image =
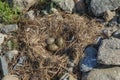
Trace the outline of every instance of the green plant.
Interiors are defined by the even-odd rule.
[[[9,3],[3,2],[0,0],[0,16],[2,17],[4,22],[7,23],[13,23],[18,21],[19,20],[19,16],[18,11],[20,11],[16,8],[10,8],[8,4]]]

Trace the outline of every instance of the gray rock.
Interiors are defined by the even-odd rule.
[[[0,34],[0,46],[4,41],[4,39],[8,36],[1,33]]]
[[[85,52],[85,55],[83,59],[81,60],[80,65],[80,70],[83,72],[87,72],[91,70],[92,69],[97,66],[97,50],[96,49],[92,47],[88,47],[87,49],[86,47],[84,54]]]
[[[25,11],[26,11],[38,1],[39,0],[13,0],[14,5],[15,9],[17,7],[18,8],[20,12]]]
[[[84,0],[75,0],[76,11],[80,13],[84,13],[85,9],[85,5]]]
[[[5,26],[1,28],[1,31],[4,33],[9,33],[13,31],[16,31],[18,29],[18,25],[16,24],[13,24],[9,25],[5,25]]]
[[[2,75],[7,75],[8,73],[8,64],[5,57],[3,56],[4,57],[0,56],[0,70],[2,71]]]
[[[115,31],[112,36],[116,38],[120,39],[120,29],[116,31]]]
[[[36,19],[35,18],[35,15],[33,10],[28,11],[25,15],[25,17],[27,17],[32,20]]]
[[[97,58],[98,62],[99,63],[107,65],[120,65],[120,40],[116,38],[110,38],[108,39],[104,39],[102,42],[98,52],[98,60]]]
[[[13,69],[16,70],[17,68],[18,67],[23,66],[24,63],[27,58],[25,57],[27,56],[22,56],[24,57],[20,57],[17,63],[14,67]]]
[[[112,32],[110,30],[106,29],[102,30],[102,32],[103,36],[107,38],[111,36],[112,34]]]
[[[115,26],[113,27],[107,27],[103,29],[101,33],[102,33],[102,35],[106,38],[110,38],[108,37],[112,36],[113,33],[117,30],[119,29]]]
[[[117,14],[113,11],[107,10],[107,12],[106,10],[103,16],[103,18],[106,20],[104,21],[109,21],[113,19],[116,15]]]
[[[99,16],[100,15],[106,11],[111,10],[116,10],[120,5],[120,0],[91,0],[90,7],[91,5],[91,9],[95,16]]]
[[[117,18],[117,21],[120,25],[120,14]]]
[[[68,13],[72,13],[75,7],[75,4],[73,0],[50,0],[53,2],[58,5],[61,9]]]
[[[77,80],[77,79],[73,77],[74,76],[68,73],[66,73],[58,80]]]
[[[116,17],[112,18],[112,20],[108,22],[107,26],[109,27],[113,27],[114,26],[118,27],[118,21],[117,23],[118,17],[119,16],[114,16]]]
[[[51,12],[55,14],[59,14],[58,10],[55,8],[51,8]]]
[[[87,76],[85,76],[87,75],[83,76],[82,80],[120,80],[120,67],[112,67],[114,68],[100,69],[94,69],[90,72],[89,72]]]
[[[103,39],[102,36],[100,36],[96,38],[94,43],[99,46],[101,43]]]
[[[18,53],[18,51],[16,50],[11,50],[13,51],[9,51],[5,53],[5,55],[9,60],[10,62]]]

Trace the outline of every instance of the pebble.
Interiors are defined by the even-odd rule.
[[[5,57],[3,56],[4,57],[0,56],[0,68],[2,72],[2,75],[7,75],[9,71],[8,70],[8,64]]]
[[[115,17],[116,14],[113,10],[113,12],[109,10],[105,11],[103,18],[107,21],[109,21]]]
[[[33,13],[36,13],[32,10],[28,11],[25,15],[27,17],[32,20],[36,19],[35,18],[35,14]]]
[[[95,39],[95,44],[97,44],[99,46],[101,43],[103,39],[102,36],[100,36]]]
[[[1,31],[4,33],[9,33],[13,31],[16,31],[18,29],[18,25],[16,24],[12,24],[8,25],[5,25],[5,26],[1,28]]]
[[[120,29],[116,31],[111,35],[114,37],[120,39]]]
[[[76,10],[78,13],[84,13],[85,9],[85,5],[84,0],[75,0]]]
[[[102,32],[103,36],[108,38],[109,37],[113,34],[112,33],[110,30],[104,29]]]
[[[18,8],[20,12],[25,12],[26,11],[36,3],[39,1],[37,0],[12,0],[14,5],[14,8],[18,7],[16,8]]]
[[[72,13],[75,6],[75,4],[73,0],[50,0],[57,5],[63,10],[67,13]]]
[[[23,66],[24,62],[27,58],[26,56],[23,56],[19,58],[17,63],[14,67],[13,69],[16,70],[18,68],[16,67]]]
[[[68,73],[66,73],[58,80],[77,80],[74,76]]]
[[[0,33],[0,46],[4,41],[4,40],[7,36],[7,35]]]
[[[9,51],[5,53],[5,56],[10,60],[8,61],[12,61],[13,58],[17,55],[18,55],[18,51],[16,50],[11,50],[13,51]]]
[[[87,72],[91,70],[95,67],[97,66],[97,50],[96,49],[92,47],[87,47],[89,48],[86,48],[84,52],[85,54],[85,55],[81,61],[80,62],[80,71],[85,72]]]

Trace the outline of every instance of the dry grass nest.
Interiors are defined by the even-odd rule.
[[[18,60],[20,56],[26,56],[27,58],[24,63],[24,65],[16,70],[10,69],[11,73],[14,74],[12,73],[19,75],[22,80],[53,80],[57,79],[62,76],[65,72],[67,72],[71,74],[75,77],[77,77],[79,76],[78,71],[79,73],[78,64],[83,54],[83,51],[85,47],[89,44],[93,43],[96,37],[100,35],[99,32],[102,27],[99,23],[94,20],[88,19],[87,17],[83,16],[82,17],[78,15],[74,14],[64,14],[60,13],[62,14],[55,14],[49,15],[42,17],[38,17],[33,21],[21,21],[19,24],[19,29],[17,32],[17,40],[19,44],[19,54],[17,57]],[[45,40],[50,37],[54,37],[55,38],[59,36],[62,36],[65,41],[64,46],[58,49],[57,51],[53,52],[47,50]],[[73,62],[75,64],[73,72],[69,71],[69,66],[68,66],[70,62]],[[15,62],[9,67],[13,67],[16,64],[17,60],[12,61]]]

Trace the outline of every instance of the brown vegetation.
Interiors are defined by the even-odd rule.
[[[34,21],[27,21],[25,22],[21,21],[19,26],[20,28],[17,33],[18,34],[17,36],[19,44],[19,51],[20,55],[16,58],[18,58],[21,56],[27,56],[27,60],[24,62],[24,66],[20,67],[15,71],[12,69],[11,68],[12,67],[16,64],[17,61],[12,61],[15,63],[10,65],[10,69],[11,73],[14,73],[18,75],[24,80],[30,80],[28,79],[35,80],[53,80],[58,77],[62,76],[65,72],[69,72],[71,74],[76,77],[78,76],[81,77],[78,74],[79,70],[78,68],[78,64],[83,54],[83,51],[85,47],[89,44],[93,43],[96,37],[100,35],[99,32],[102,27],[99,23],[84,16],[80,16],[75,14],[66,14],[60,13],[62,14],[54,14],[36,18]],[[58,37],[61,36],[63,37],[65,41],[64,46],[60,48],[55,52],[51,52],[46,49],[46,45],[45,40],[49,37],[54,37],[54,38]],[[70,61],[73,61],[75,64],[75,68],[74,72],[70,72],[69,70],[69,66],[68,66]]]

